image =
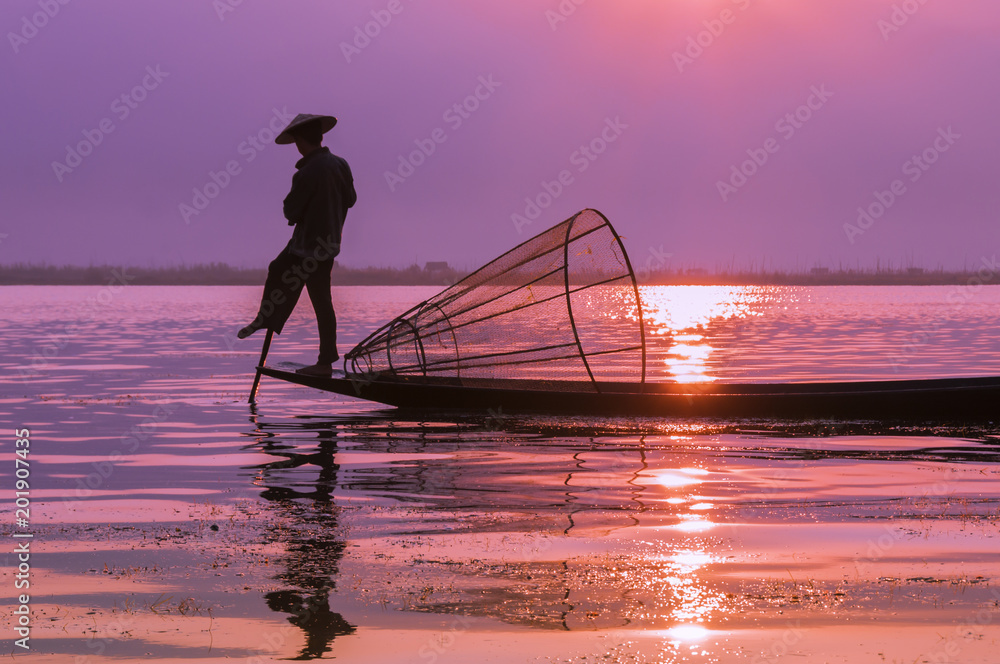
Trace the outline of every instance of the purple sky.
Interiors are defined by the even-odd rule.
[[[441,259],[471,269],[584,207],[600,208],[615,224],[637,266],[671,253],[672,265],[748,264],[765,258],[777,268],[874,264],[876,258],[933,267],[972,265],[998,251],[1000,108],[1000,4],[993,0],[704,0],[562,1],[411,0],[360,2],[246,0],[220,15],[232,0],[178,2],[7,0],[0,7],[4,122],[0,187],[0,262],[155,265],[217,261],[263,267],[291,236],[280,211],[298,156],[293,146],[241,144],[268,127],[275,111],[336,114],[340,121],[325,142],[353,168],[359,201],[348,217],[341,260],[346,265],[398,265]],[[181,210],[232,160],[236,172],[202,211],[186,220]],[[563,171],[565,186],[520,234],[513,219]],[[390,189],[385,175],[437,130],[434,152]],[[363,48],[343,52],[374,16],[390,20]],[[857,226],[859,205],[877,211],[893,197],[882,216]],[[78,165],[66,148],[98,141]],[[744,165],[750,177],[732,175],[752,154],[766,163]],[[446,111],[466,100],[465,118]],[[593,161],[577,151],[593,142]],[[924,153],[933,164],[910,160]],[[576,7],[563,18],[558,7]]]

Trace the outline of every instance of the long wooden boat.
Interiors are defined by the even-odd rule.
[[[552,381],[494,380],[483,386],[453,378],[349,375],[345,377],[311,377],[264,366],[257,368],[263,375],[334,393],[403,408],[472,411],[487,416],[518,413],[544,413],[574,415],[731,418],[890,420],[911,422],[948,421],[1000,421],[1000,377],[812,383],[604,383]]]
[[[263,366],[272,334],[267,333],[251,395],[253,401],[261,375],[398,407],[472,410],[484,413],[540,412],[566,414],[687,417],[836,418],[894,420],[993,420],[1000,411],[1000,377],[808,383],[701,383],[649,382],[647,375],[647,340],[641,295],[622,239],[603,214],[587,209],[535,236],[379,328],[345,355],[343,377],[316,378]]]

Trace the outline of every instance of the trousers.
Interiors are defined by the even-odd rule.
[[[272,330],[279,335],[296,305],[304,286],[307,290],[315,313],[320,340],[318,363],[329,364],[339,359],[337,350],[336,317],[331,294],[331,274],[335,259],[319,260],[312,257],[302,257],[292,253],[286,248],[270,263],[257,319],[260,327]]]

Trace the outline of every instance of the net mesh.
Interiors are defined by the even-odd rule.
[[[487,386],[497,381],[523,380],[553,388],[551,382],[585,381],[598,391],[600,381],[644,382],[645,344],[640,304],[634,276],[622,243],[606,218],[596,210],[585,210],[534,237],[380,328],[346,355],[350,372],[361,374],[389,374],[459,379],[463,385]]]

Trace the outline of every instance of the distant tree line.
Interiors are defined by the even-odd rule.
[[[755,270],[735,270],[723,269],[711,272],[703,269],[662,270],[636,274],[639,283],[669,285],[795,285],[808,286],[831,285],[945,285],[1000,284],[1000,273],[991,270],[971,271],[946,271],[942,269],[932,271],[912,268],[887,268],[830,270],[826,268],[814,268],[807,271]]]
[[[203,264],[148,268],[107,265],[82,267],[21,264],[0,265],[0,285],[104,285],[110,280],[113,271],[124,274],[129,285],[263,285],[267,269],[234,267],[224,263]],[[415,265],[404,268],[381,267],[351,268],[335,264],[331,281],[336,285],[446,285],[462,279],[468,273],[440,263],[435,263],[428,269]]]
[[[992,270],[968,271],[926,270],[909,268],[839,269],[813,268],[807,271],[751,270],[725,269],[710,271],[701,268],[648,270],[637,269],[637,281],[646,284],[678,285],[956,285],[1000,283],[1000,275]],[[105,285],[118,272],[132,285],[263,285],[267,269],[234,267],[224,263],[215,263],[148,268],[104,265],[90,267],[18,264],[0,265],[0,285]],[[468,272],[451,267],[441,261],[423,266],[413,265],[405,268],[379,267],[354,268],[335,265],[331,281],[336,285],[431,285],[445,287],[467,276]]]

